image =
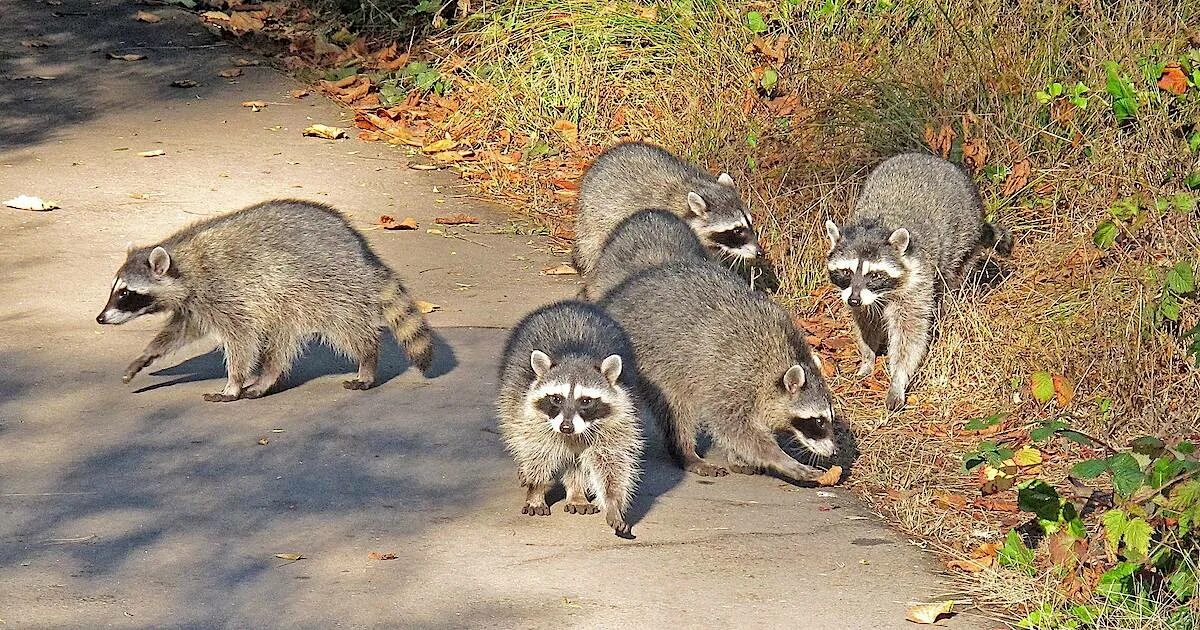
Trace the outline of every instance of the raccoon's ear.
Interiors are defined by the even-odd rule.
[[[167,251],[161,247],[155,247],[150,254],[148,260],[151,271],[157,276],[164,276],[170,268],[171,260]]]
[[[910,243],[910,234],[906,228],[898,228],[893,232],[889,238],[889,242],[894,246],[898,253],[905,254]]]
[[[825,223],[827,234],[830,240],[830,248],[835,247],[840,237],[840,230],[836,224],[831,220],[827,219]]]
[[[126,251],[127,255],[134,252],[137,248],[136,244],[132,241],[129,241],[126,246]]]
[[[600,366],[600,370],[603,376],[609,381],[610,385],[615,385],[621,373],[623,365],[622,358],[618,355],[614,354],[605,358]]]
[[[530,357],[530,364],[536,375],[539,378],[543,377],[553,365],[549,356],[543,352],[538,350],[533,350]]]
[[[707,213],[707,205],[704,199],[700,195],[695,192],[689,192],[688,195],[687,200],[690,211],[698,217],[703,218]]]
[[[718,178],[718,183],[725,186],[734,187],[735,183],[732,177],[726,172],[722,172]]]
[[[783,384],[786,391],[792,394],[798,393],[804,386],[806,378],[802,366],[798,365],[792,365],[785,373],[783,379]]]

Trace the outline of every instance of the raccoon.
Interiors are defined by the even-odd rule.
[[[641,209],[664,208],[684,219],[708,248],[719,255],[741,261],[753,261],[762,255],[753,223],[729,175],[725,172],[716,178],[681,160],[662,148],[643,143],[632,142],[617,145],[602,153],[585,173],[581,185],[575,225],[576,239],[572,260],[580,273],[587,273],[593,268],[609,235],[621,220]]]
[[[168,323],[124,373],[125,383],[158,358],[204,336],[215,335],[223,343],[228,374],[227,386],[220,392],[203,395],[206,401],[223,402],[264,396],[290,368],[307,338],[315,335],[334,348],[358,360],[357,378],[343,382],[347,389],[366,390],[374,384],[379,355],[380,327],[386,323],[416,366],[427,372],[433,359],[432,332],[399,278],[382,262],[344,216],[326,205],[298,200],[272,200],[193,224],[155,245],[131,248],[112,285],[108,302],[96,319],[99,324],[121,324],[149,313],[170,312]]]
[[[735,274],[709,261],[682,261],[640,272],[612,290],[599,302],[629,333],[641,378],[641,391],[663,430],[668,451],[683,469],[704,476],[724,476],[728,469],[708,463],[696,454],[696,433],[703,428],[727,453],[733,472],[749,474],[770,470],[799,481],[815,480],[823,471],[797,462],[781,448],[774,434],[784,433],[820,456],[831,456],[835,451],[831,397],[820,367],[820,359],[812,352],[787,312],[764,296],[751,292]]]
[[[841,227],[832,221],[825,222],[831,247],[827,260],[830,282],[838,288],[852,315],[855,338],[862,360],[857,374],[864,377],[872,372],[877,354],[887,353],[891,383],[886,399],[887,408],[894,411],[903,408],[910,379],[921,363],[929,345],[937,306],[945,290],[959,286],[967,263],[982,252],[1011,253],[1011,236],[1000,228],[984,221],[979,194],[967,174],[951,163],[928,154],[902,154],[886,160],[869,175],[850,221]]]
[[[566,513],[588,514],[603,510],[607,522],[620,537],[633,537],[624,516],[639,478],[643,439],[637,410],[639,405],[635,388],[637,379],[630,342],[622,328],[596,306],[578,301],[562,301],[539,309],[525,317],[509,336],[503,355],[497,405],[499,430],[518,467],[518,479],[528,489],[522,514],[549,515],[546,495],[560,470],[566,491]],[[587,498],[590,491],[599,507]]]
[[[623,220],[615,228],[598,256],[594,266],[584,277],[584,287],[581,293],[583,299],[598,299],[627,278],[637,272],[681,260],[703,261],[707,259],[708,253],[694,232],[683,219],[666,210],[658,209],[641,210]]]

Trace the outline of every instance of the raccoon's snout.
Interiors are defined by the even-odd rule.
[[[563,419],[559,426],[559,431],[564,434],[574,434],[574,428],[573,423],[571,419]]]
[[[853,307],[857,307],[862,305],[862,300],[860,294],[851,294],[846,301],[848,305]]]

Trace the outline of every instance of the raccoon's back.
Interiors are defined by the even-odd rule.
[[[503,350],[500,379],[502,389],[521,392],[535,379],[529,358],[533,350],[540,350],[555,359],[567,354],[594,358],[597,364],[612,354],[621,355],[624,363],[620,380],[627,385],[633,382],[634,367],[632,347],[624,330],[614,319],[595,305],[573,300],[565,300],[542,307],[529,314],[513,329]]]
[[[938,263],[941,268],[961,262],[961,257],[970,252],[980,240],[983,208],[976,187],[964,171],[950,162],[925,154],[911,153],[896,156],[885,161],[868,176],[855,211],[855,217],[875,216],[894,228],[903,226],[911,232],[914,247]]]
[[[708,254],[691,227],[668,210],[650,209],[635,213],[618,224],[604,245],[586,281],[589,295],[595,298],[599,298],[630,276],[641,271],[680,261],[707,261]]]
[[[381,287],[391,273],[342,214],[322,204],[284,199],[262,203],[192,225],[163,242],[202,307],[210,306],[252,312],[267,318],[302,321],[326,312],[371,310],[379,304]]]

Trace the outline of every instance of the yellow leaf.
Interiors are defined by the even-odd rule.
[[[451,139],[444,139],[425,145],[422,149],[422,151],[428,154],[440,153],[451,149],[458,143]]]
[[[417,300],[415,303],[418,309],[421,313],[426,314],[433,312],[440,309],[442,307],[440,305],[428,302]]]
[[[313,124],[306,128],[302,132],[304,136],[318,137],[328,139],[335,139],[345,137],[345,130],[339,128],[327,126],[322,124]]]
[[[951,614],[954,604],[954,600],[950,600],[938,603],[921,604],[910,607],[906,613],[906,619],[919,624],[934,624],[942,614]]]
[[[1039,450],[1030,446],[1026,446],[1016,451],[1012,459],[1017,466],[1031,466],[1042,463],[1043,459]]]
[[[291,561],[296,561],[301,559],[305,559],[305,555],[294,553],[278,553],[273,555],[274,557],[282,560]]]
[[[816,482],[821,486],[832,486],[838,483],[841,478],[842,472],[842,467],[835,465],[829,468],[826,472],[816,479]]]

